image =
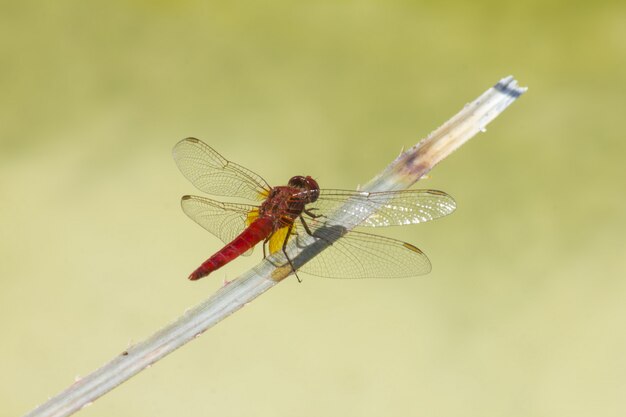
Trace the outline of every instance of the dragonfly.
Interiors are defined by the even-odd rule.
[[[298,271],[317,276],[332,278],[395,278],[416,276],[431,272],[430,260],[422,251],[410,243],[356,230],[349,231],[335,220],[338,216],[366,216],[358,220],[363,227],[395,226],[422,223],[448,215],[456,209],[454,198],[442,191],[425,189],[379,192],[331,189],[322,189],[311,176],[294,175],[285,186],[270,186],[262,177],[250,170],[225,158],[208,145],[195,138],[186,138],[177,143],[173,150],[173,157],[180,171],[196,188],[209,195],[246,200],[254,204],[220,201],[198,196],[186,195],[181,198],[182,210],[194,221],[221,240],[225,246],[206,260],[188,276],[195,281],[208,275],[240,256],[250,255],[254,247],[262,242],[264,259],[269,259],[277,265],[288,265],[299,280]],[[302,249],[318,241],[326,245],[324,249],[297,268],[286,247],[293,241]]]

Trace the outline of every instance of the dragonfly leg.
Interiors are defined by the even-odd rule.
[[[292,269],[292,270],[298,281],[300,283],[302,282],[297,273],[296,269],[287,253],[286,248],[287,244],[293,228],[293,222],[289,227],[289,228],[285,236],[282,247],[282,250]]]
[[[332,245],[332,242],[320,236],[316,236],[312,233],[302,215],[300,215],[300,219],[303,226],[307,234],[317,239],[324,239],[328,245]],[[317,217],[323,217],[322,215],[318,215]]]
[[[300,215],[300,219],[307,234],[313,237],[315,237],[312,233],[302,215]],[[305,213],[311,215],[312,214],[306,213],[306,209],[305,212]],[[319,216],[318,216],[316,217],[321,217]]]
[[[265,259],[267,257],[266,252],[266,246],[270,239],[272,235],[269,235],[263,242],[263,259]]]
[[[319,214],[319,215],[312,212],[315,210],[319,210],[316,208],[312,208],[310,209],[304,209],[303,212],[312,218],[315,219],[322,217],[326,217],[325,215]]]

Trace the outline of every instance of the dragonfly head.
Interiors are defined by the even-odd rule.
[[[297,188],[306,191],[307,199],[306,203],[310,203],[315,202],[318,198],[320,193],[320,189],[318,184],[312,177],[308,176],[294,176],[289,180],[288,185],[291,187]]]

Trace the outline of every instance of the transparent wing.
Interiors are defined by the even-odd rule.
[[[337,225],[308,226],[313,236],[308,235],[298,220],[296,243],[300,248],[315,242],[292,260],[298,270],[313,275],[329,278],[400,278],[416,276],[426,274],[431,271],[431,265],[426,255],[420,250],[411,244],[390,238],[355,231],[347,232],[344,227]],[[303,259],[309,259],[310,255],[307,250],[316,251],[316,244],[327,247],[306,263],[302,264]],[[277,259],[285,258],[279,252]]]
[[[229,243],[243,231],[256,216],[258,209],[256,206],[241,204],[225,203],[197,196],[186,195],[182,197],[181,204],[183,211],[193,220],[205,229],[220,239],[223,243]],[[253,251],[248,251],[243,255],[249,255]]]
[[[177,143],[173,149],[173,157],[179,169],[192,184],[205,193],[213,195],[238,197],[254,201],[261,201],[268,196],[271,188],[263,178],[244,167],[227,160],[209,146],[196,138],[186,138]]]
[[[308,211],[312,209],[315,215],[328,215],[339,209],[344,210],[342,206],[350,200],[359,202],[355,205],[360,210],[371,211],[378,210],[364,220],[359,226],[365,226],[374,227],[403,225],[421,223],[445,216],[453,212],[456,208],[456,204],[453,198],[444,192],[436,190],[410,190],[383,192],[366,192],[326,189],[322,189],[317,201],[307,205]],[[349,215],[360,215],[356,212],[343,211]]]

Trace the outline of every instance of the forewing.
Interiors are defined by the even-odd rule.
[[[431,271],[431,265],[426,255],[413,245],[397,240],[372,234],[353,231],[347,232],[345,228],[338,225],[323,225],[315,229],[311,227],[313,238],[299,225],[296,242],[300,247],[311,243],[312,239],[321,244],[329,243],[324,250],[302,265],[299,261],[298,256],[307,257],[306,250],[292,260],[295,265],[300,265],[298,270],[312,275],[330,278],[400,278],[411,277],[426,274]]]
[[[383,192],[365,192],[341,190],[322,189],[317,201],[306,206],[308,210],[313,209],[312,214],[317,215],[330,215],[339,209],[339,215],[361,216],[365,213],[372,213],[361,222],[359,226],[377,227],[384,226],[392,226],[422,223],[448,215],[455,210],[456,204],[453,198],[444,192],[436,190],[410,190]],[[351,203],[344,208],[345,202]]]
[[[241,204],[225,203],[201,197],[187,195],[182,197],[181,204],[183,211],[193,220],[205,229],[220,239],[223,243],[229,243],[243,231],[248,225],[251,219],[255,218],[258,211],[256,206]],[[248,251],[243,255],[249,255],[252,251]]]
[[[209,146],[196,138],[186,138],[177,143],[173,150],[173,157],[178,167],[183,174],[192,184],[205,193],[213,195],[238,197],[254,201],[260,201],[267,197],[271,188],[260,176],[242,166],[227,160]]]

